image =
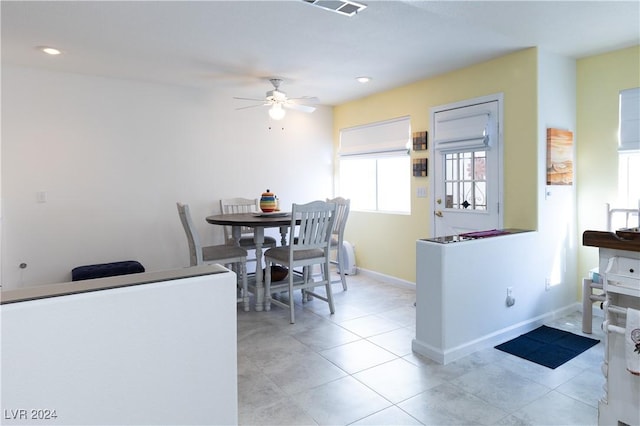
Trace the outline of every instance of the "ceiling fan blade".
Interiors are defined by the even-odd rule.
[[[290,102],[286,102],[285,104],[284,102],[284,107],[291,109],[309,113],[315,111],[316,107],[311,106],[307,105],[298,104]]]
[[[240,110],[252,108],[263,106],[267,106],[270,105],[266,103],[262,103],[260,104],[252,105],[241,107],[236,108],[236,110]]]
[[[289,100],[298,101],[302,101],[307,104],[317,104],[319,103],[319,99],[317,97],[303,96],[305,97],[289,98]]]
[[[242,100],[254,101],[259,102],[264,102],[265,100],[263,97],[262,99],[256,98],[251,98],[237,97],[233,97],[233,99]]]
[[[261,106],[279,106],[308,113],[315,111],[316,107],[311,105],[320,103],[317,97],[306,96],[294,98],[287,98],[285,93],[279,91],[279,86],[282,80],[275,78],[269,80],[272,84],[275,90],[269,91],[268,90],[266,99],[264,98],[255,98],[233,97],[233,99],[245,101],[260,102],[259,104],[250,105],[236,108],[236,110],[246,109]]]

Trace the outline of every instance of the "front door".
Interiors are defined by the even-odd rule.
[[[432,195],[433,217],[432,228],[434,237],[484,230],[499,229],[503,226],[502,178],[503,174],[501,127],[502,94],[433,108],[431,112],[431,126],[433,138],[430,155],[433,160],[433,176]]]

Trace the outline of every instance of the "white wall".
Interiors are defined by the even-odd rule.
[[[283,206],[332,196],[332,110],[322,106],[312,114],[290,111],[282,122],[269,121],[266,107],[236,111],[232,92],[217,92],[76,74],[61,73],[2,65],[2,281],[4,289],[69,280],[71,268],[80,265],[130,259],[138,260],[150,271],[188,265],[186,240],[178,218],[175,201],[189,202],[204,244],[222,243],[222,230],[203,221],[206,215],[218,212],[218,199],[233,196],[258,197],[268,187],[280,197]],[[46,193],[46,202],[37,202],[38,192]],[[22,261],[28,265],[26,269],[18,268]]]
[[[536,260],[535,254],[540,244],[541,233],[532,231],[522,233],[447,244],[418,240],[416,244],[417,262],[416,303],[416,337],[412,344],[413,350],[442,364],[446,364],[476,351],[496,345],[533,329],[558,315],[563,315],[573,310],[572,301],[564,301],[565,305],[557,308],[557,300],[538,283],[544,282],[545,271]],[[511,307],[506,304],[507,288],[511,288],[516,302]]]
[[[548,291],[544,291],[545,281],[536,284],[540,287],[540,301],[546,301],[551,309],[559,309],[576,300],[578,288],[578,280],[576,276],[577,254],[577,228],[575,167],[575,144],[579,143],[579,137],[576,133],[576,65],[575,60],[539,50],[538,73],[538,134],[539,138],[538,161],[538,226],[540,241],[540,248],[535,254],[542,270],[546,271],[551,285]],[[546,159],[547,151],[546,128],[557,128],[569,130],[574,133],[574,184],[570,186],[546,185]]]

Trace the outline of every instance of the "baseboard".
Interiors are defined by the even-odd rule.
[[[576,304],[571,304],[564,307],[509,326],[483,336],[459,346],[445,350],[431,346],[414,338],[412,344],[412,350],[417,353],[441,364],[447,364],[478,351],[492,347],[505,342],[530,331],[542,325],[546,322],[563,317],[573,312],[577,312]]]
[[[410,281],[400,279],[396,277],[391,276],[374,271],[369,270],[357,267],[357,273],[386,283],[402,287],[415,289],[415,283]]]

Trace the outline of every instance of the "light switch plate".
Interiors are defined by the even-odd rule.
[[[427,196],[427,187],[423,186],[419,186],[418,188],[417,186],[417,197],[422,198],[426,198]]]

